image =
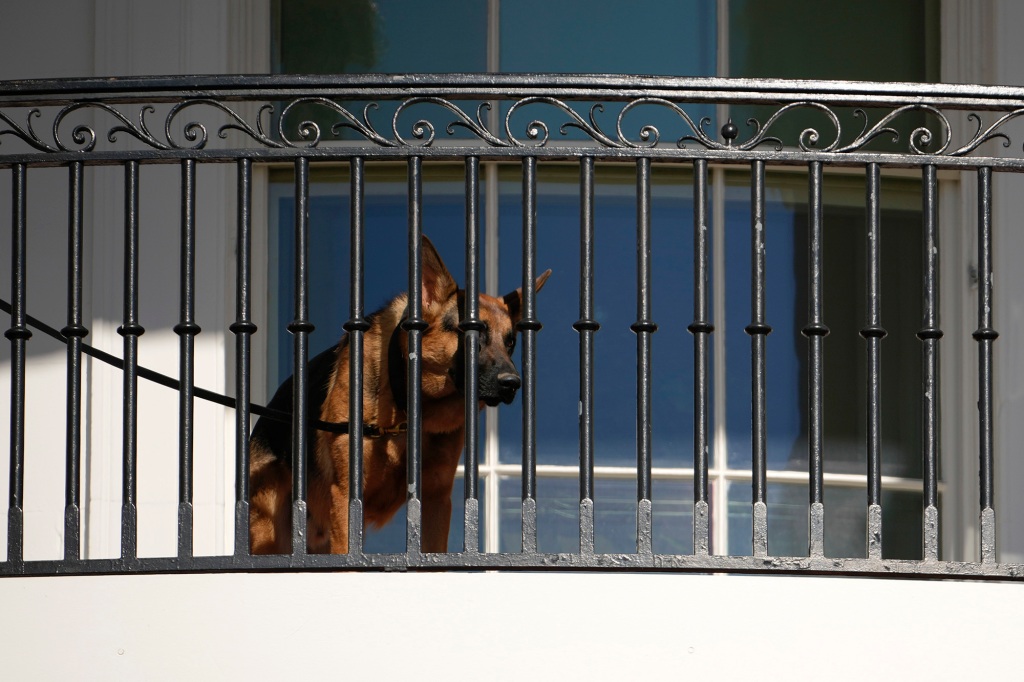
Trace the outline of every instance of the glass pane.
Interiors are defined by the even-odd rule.
[[[923,559],[923,495],[917,492],[903,492],[883,491],[882,499],[883,511],[883,554],[884,558],[918,560]],[[943,558],[940,532],[939,557]],[[941,494],[938,507],[942,508]]]
[[[274,73],[312,74],[321,73],[486,72],[487,2],[468,3],[458,0],[436,0],[427,8],[415,8],[403,3],[386,2],[380,3],[368,0],[274,0]]]
[[[934,82],[939,80],[939,0],[907,0],[900,2],[885,0],[866,0],[854,3],[831,3],[826,12],[814,0],[780,0],[768,3],[754,0],[729,0],[729,75],[736,77],[861,80],[899,82]],[[809,109],[797,109],[780,118],[770,130],[788,146],[795,146],[802,130],[812,126],[821,133],[820,148],[836,138],[835,126],[822,114]],[[869,144],[871,148],[907,151],[909,136],[914,129],[934,120],[922,113],[912,111],[898,117],[891,125],[899,132],[899,143],[886,135]],[[754,130],[745,128],[743,122],[756,117],[763,125],[779,107],[743,106],[731,108],[732,118],[741,126],[740,141],[748,139]],[[863,127],[863,119],[856,116],[853,109],[837,107],[838,114],[846,142],[852,141]],[[887,112],[869,111],[870,123],[874,124]]]
[[[552,3],[541,0],[507,0],[501,3],[500,68],[505,72],[560,73],[636,73],[662,75],[715,76],[716,20],[714,4],[697,0],[682,0],[668,4],[655,0],[636,0],[627,6],[614,0],[596,0]],[[586,46],[601,46],[597,50]]]
[[[802,268],[805,257],[796,253],[793,202],[800,199],[800,175],[793,179],[772,176],[767,185],[765,248],[767,262],[765,274],[766,309],[765,317],[772,330],[766,341],[767,456],[769,469],[792,468],[791,459],[806,436],[802,417],[804,386],[799,380],[806,355],[806,342],[798,331],[806,322],[806,305],[800,306],[797,294],[806,275]],[[750,193],[748,176],[730,173],[727,177],[725,241],[726,283],[726,322],[715,331],[725,335],[727,372],[726,379],[728,467],[738,469],[751,469],[751,337],[743,330],[752,322],[751,299]],[[780,188],[784,186],[787,192],[785,201]]]
[[[636,334],[629,328],[636,320],[636,173],[632,166],[599,167],[596,174],[595,314],[602,327],[595,335],[595,457],[597,465],[636,465]],[[571,326],[579,317],[579,185],[577,169],[541,164],[538,173],[537,272],[552,268],[553,274],[537,297],[538,318],[545,326],[537,335],[537,404],[538,462],[542,464],[578,464],[579,388],[579,335]],[[692,464],[693,422],[693,340],[686,327],[692,320],[692,181],[689,172],[663,167],[652,172],[652,308],[659,330],[653,336],[653,431],[655,466],[687,466]],[[521,285],[521,170],[503,170],[500,200],[500,291],[511,291]],[[500,410],[501,461],[518,464],[522,457],[522,404],[518,401]]]
[[[577,479],[538,476],[538,550],[544,552],[577,552],[579,548],[579,484]],[[636,480],[596,479],[595,484],[595,551],[602,553],[634,553],[636,549]],[[682,481],[654,480],[653,485],[653,544],[655,553],[692,554],[692,484]],[[522,527],[521,518],[521,483],[518,477],[503,477],[500,481],[501,506],[500,517],[500,551],[521,552]]]
[[[603,74],[632,74],[690,76],[714,76],[716,72],[716,12],[714,4],[700,0],[678,0],[669,4],[658,0],[635,0],[627,5],[615,0],[591,0],[587,2],[548,2],[544,0],[506,0],[500,4],[500,72]],[[638,134],[644,124],[654,125],[661,133],[662,141],[669,144],[692,131],[678,115],[661,106],[640,107],[623,121],[623,131],[629,140],[639,140]],[[588,136],[573,127],[561,131],[558,126],[571,120],[547,104],[522,108],[520,117],[513,115],[510,128],[515,136],[524,138],[528,123],[536,116],[548,124],[552,139],[587,140]],[[619,107],[607,106],[604,111],[596,112],[596,120],[604,133],[614,138]],[[694,122],[715,112],[712,105],[683,105]],[[573,106],[586,119],[592,103],[580,101]],[[508,105],[502,104],[501,117],[507,113]]]
[[[766,3],[755,0],[729,0],[729,74],[736,77],[864,80],[889,81],[934,81],[938,79],[939,0],[905,0],[895,3],[888,0],[863,0],[853,3],[833,3],[825,10],[815,0],[776,0]]]
[[[578,482],[573,479],[538,477],[537,502],[538,550],[545,552],[575,552],[579,550]],[[522,486],[520,477],[501,477],[499,481],[500,507],[499,552],[518,552],[522,550]]]
[[[866,491],[861,488],[827,486],[825,493],[825,556],[840,558],[866,558]],[[808,556],[808,494],[806,485],[770,483],[768,489],[768,530],[769,552],[771,556]],[[919,492],[883,491],[883,557],[895,559],[922,559],[922,498]],[[751,491],[748,484],[732,482],[729,487],[729,553],[733,555],[752,555]]]
[[[303,74],[381,73],[470,73],[487,71],[487,3],[446,0],[431,2],[429,8],[419,9],[404,3],[356,0],[273,0],[273,72],[278,73]],[[341,116],[321,105],[302,104],[291,109],[284,125],[286,138],[298,140],[299,124],[310,120],[320,128],[322,140],[363,139],[360,134],[347,128],[332,131],[332,125],[343,122]],[[411,141],[414,123],[422,117],[431,121],[439,135],[446,136],[445,127],[456,117],[436,105],[422,104],[405,113],[398,125],[398,133]],[[390,102],[377,102],[366,113],[372,127],[386,137],[392,138],[391,123],[397,104]],[[362,117],[366,102],[341,102],[354,116]],[[278,118],[284,105],[278,105],[275,109],[272,131],[276,134]],[[464,111],[470,114],[476,111],[477,102],[464,103]],[[454,137],[471,137],[464,128],[455,128]]]
[[[866,243],[863,177],[825,177],[824,191],[824,321],[832,329],[824,344],[825,470],[830,472],[866,473],[867,344],[858,332],[867,325]],[[767,338],[767,403],[769,468],[807,470],[807,341],[799,332],[807,320],[807,188],[805,175],[768,175],[766,231],[766,318],[773,331]],[[886,177],[882,182],[881,251],[882,323],[889,335],[882,341],[882,421],[883,474],[895,476],[920,477],[921,427],[921,343],[915,336],[921,321],[922,249],[920,182]],[[730,173],[727,194],[727,231],[726,340],[729,467],[747,470],[751,465],[751,342],[743,327],[751,322],[749,176]]]
[[[653,548],[655,553],[666,554],[693,554],[693,486],[691,481],[655,479],[652,484],[653,506]],[[716,494],[713,486],[710,495]]]

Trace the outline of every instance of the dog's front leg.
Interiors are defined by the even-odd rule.
[[[446,494],[424,494],[422,510],[422,552],[446,552],[448,548],[448,537],[452,510],[451,499],[451,489],[449,488]]]
[[[349,511],[348,482],[344,480],[344,484],[333,484],[331,488],[330,527],[331,525],[330,551],[334,554],[348,554]]]
[[[452,512],[451,499],[455,476],[464,444],[464,432],[460,429],[451,433],[441,434],[431,434],[424,442],[424,449],[422,480],[422,552],[448,552],[448,537]]]

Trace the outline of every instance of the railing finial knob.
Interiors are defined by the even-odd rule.
[[[721,134],[727,145],[731,146],[733,140],[735,140],[738,136],[739,131],[737,126],[733,123],[731,117],[721,129]]]

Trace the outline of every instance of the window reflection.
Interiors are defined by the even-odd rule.
[[[637,320],[636,223],[635,170],[629,166],[598,166],[595,175],[595,317],[602,327],[595,335],[595,461],[597,465],[636,466],[636,335],[629,327]],[[553,274],[537,298],[538,318],[545,326],[537,336],[538,464],[578,464],[579,335],[571,326],[579,317],[579,209],[578,168],[541,166],[538,175],[537,268],[552,268]],[[693,400],[693,341],[686,327],[693,320],[692,243],[692,174],[678,167],[659,167],[652,174],[652,315],[659,328],[653,336],[654,436],[654,466],[692,466]],[[501,240],[499,274],[502,292],[520,286],[522,221],[518,169],[504,171],[500,199],[499,235]],[[500,413],[501,461],[511,463],[521,462],[521,411],[518,402]]]
[[[864,474],[866,470],[867,367],[866,344],[858,332],[867,325],[867,259],[863,177],[825,177],[823,218],[824,318],[832,333],[824,341],[825,472]],[[807,471],[806,413],[807,343],[799,331],[807,322],[807,182],[805,174],[768,175],[766,231],[767,322],[774,329],[767,339],[768,443],[769,468]],[[920,184],[917,180],[885,178],[882,183],[881,244],[882,325],[889,333],[882,343],[882,442],[884,475],[919,477],[921,468],[920,343],[916,336],[921,320],[922,240]],[[728,437],[728,461],[730,468],[750,468],[750,340],[741,330],[750,322],[750,225],[748,176],[730,173],[726,219],[726,305]]]

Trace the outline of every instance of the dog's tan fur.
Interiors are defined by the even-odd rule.
[[[422,335],[422,551],[447,552],[452,486],[465,439],[465,400],[456,380],[460,333],[456,327],[462,293],[428,239],[422,239],[423,274],[421,295],[423,318],[429,325]],[[250,543],[253,554],[291,552],[292,481],[290,448],[280,447],[284,440],[266,437],[270,428],[289,429],[289,425],[273,425],[262,418],[254,430],[251,445],[250,488]],[[309,441],[307,550],[312,553],[346,553],[348,549],[349,436],[318,429]],[[392,335],[398,333],[404,360],[408,355],[406,334],[399,328],[407,307],[407,295],[401,294],[368,319],[371,326],[364,334],[363,409],[365,422],[385,429],[406,421],[405,405],[396,405],[389,383],[389,346]],[[364,518],[366,525],[380,527],[389,521],[407,500],[406,434],[397,436],[363,439],[364,465]],[[502,298],[479,295],[480,318],[487,326],[481,334],[480,369],[482,385],[485,372],[510,372],[519,381],[510,357],[520,312],[521,290]],[[325,422],[347,422],[349,413],[349,346],[344,339],[324,362],[311,361],[308,381],[326,388],[325,400],[309,410]],[[275,395],[279,409],[290,410],[291,386]],[[539,291],[548,277],[548,270],[535,281]],[[506,389],[502,401],[511,401]]]

